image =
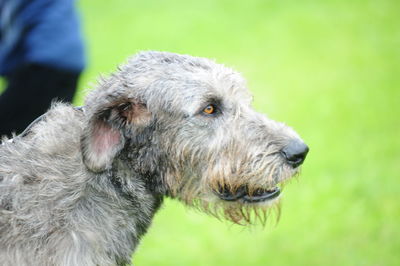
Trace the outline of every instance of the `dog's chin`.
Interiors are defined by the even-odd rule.
[[[282,167],[276,168],[272,174],[269,179],[276,181],[272,184],[268,184],[258,186],[255,184],[243,184],[238,187],[234,187],[227,185],[220,185],[216,188],[214,188],[214,195],[221,201],[228,203],[237,203],[247,205],[268,205],[278,201],[280,197],[284,184],[299,173],[299,168],[288,167],[287,165],[283,165]]]

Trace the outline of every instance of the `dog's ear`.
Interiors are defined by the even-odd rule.
[[[119,100],[91,112],[89,110],[89,119],[86,127],[82,135],[81,142],[82,157],[85,165],[93,172],[101,172],[110,168],[115,157],[123,148],[130,134],[133,134],[139,128],[145,127],[151,121],[151,114],[144,103],[130,99]]]

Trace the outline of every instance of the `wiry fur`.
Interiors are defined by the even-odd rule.
[[[279,152],[291,139],[300,139],[295,132],[283,124],[271,120],[250,108],[251,98],[240,75],[232,70],[207,59],[161,52],[143,52],[132,58],[115,73],[99,82],[98,87],[87,96],[83,112],[68,105],[56,104],[47,112],[42,120],[34,125],[26,136],[14,138],[13,142],[5,141],[0,147],[0,262],[4,265],[127,265],[141,237],[146,231],[164,196],[170,196],[217,216],[222,216],[236,223],[248,224],[257,219],[265,221],[265,209],[274,202],[252,204],[239,201],[229,202],[221,200],[216,193],[222,186],[233,192],[245,184],[251,194],[259,188],[271,188],[295,175],[298,170],[286,164]],[[209,103],[218,106],[218,113],[206,116],[202,111]]]

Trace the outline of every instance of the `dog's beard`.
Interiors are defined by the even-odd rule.
[[[219,219],[225,219],[236,224],[245,225],[259,224],[264,225],[270,217],[274,217],[277,222],[280,216],[280,199],[279,195],[285,183],[297,174],[298,170],[285,164],[281,157],[277,156],[270,156],[261,160],[248,160],[248,157],[243,160],[234,159],[224,160],[221,158],[215,162],[204,165],[197,164],[196,167],[189,167],[183,163],[183,167],[174,169],[187,169],[184,172],[170,171],[169,179],[166,175],[166,181],[170,191],[169,195],[180,200],[186,204],[215,217]],[[202,173],[201,177],[195,176],[198,172]]]
[[[274,217],[276,222],[278,222],[280,217],[280,198],[269,201],[253,203],[245,203],[240,201],[232,202],[221,200],[216,197],[207,197],[203,198],[181,199],[186,204],[200,211],[213,216],[221,220],[225,219],[226,220],[236,224],[245,226],[252,225],[260,225],[264,226],[270,219]]]

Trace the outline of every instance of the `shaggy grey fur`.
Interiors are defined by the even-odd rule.
[[[169,196],[216,216],[222,216],[236,223],[248,224],[257,219],[264,221],[263,215],[267,207],[276,203],[277,199],[261,200],[256,196],[274,191],[275,187],[297,173],[299,167],[288,164],[281,151],[293,140],[300,141],[299,137],[293,130],[254,111],[250,106],[252,100],[240,75],[232,70],[207,59],[161,52],[143,52],[132,58],[114,74],[103,80],[87,97],[82,111],[65,104],[56,104],[25,134],[10,141],[5,139],[0,147],[0,265],[36,266],[59,265],[71,266],[112,265],[129,265],[131,256],[148,227],[164,196]]]

